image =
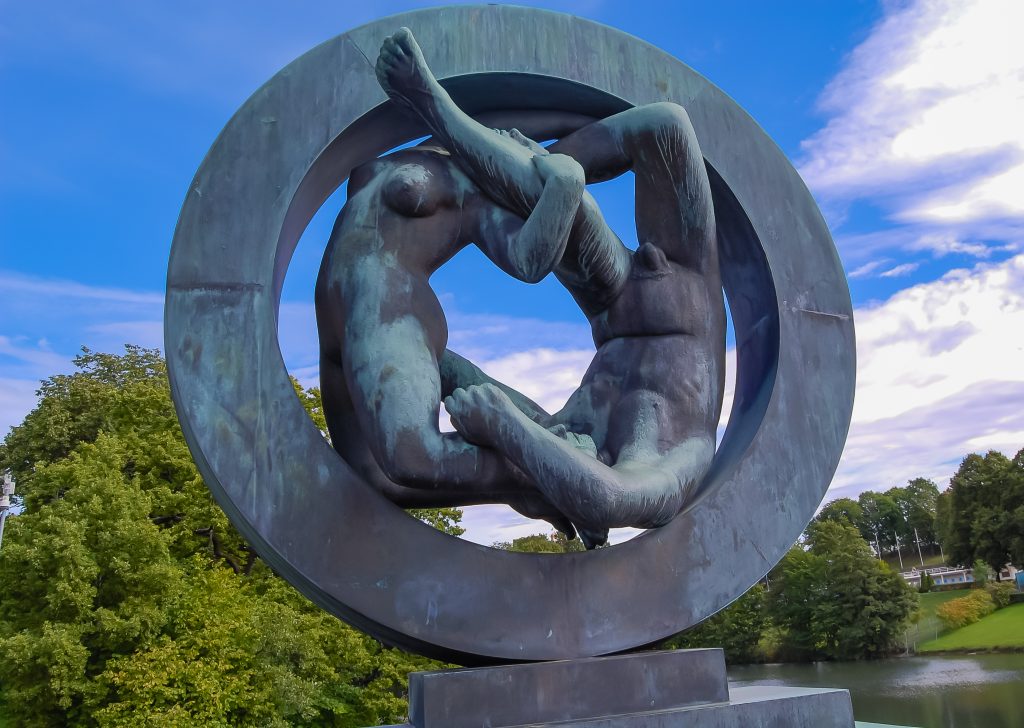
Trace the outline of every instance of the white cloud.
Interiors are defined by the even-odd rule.
[[[865,41],[851,53],[840,73],[830,82],[821,96],[820,106],[830,117],[825,127],[804,142],[801,171],[811,188],[832,206],[840,200],[868,199],[888,210],[894,220],[913,226],[923,249],[929,235],[938,235],[939,249],[977,255],[994,240],[1020,248],[1024,239],[1019,226],[1024,214],[1024,90],[1024,46],[1019,39],[1019,29],[1024,26],[1024,5],[1016,0],[921,0],[893,5]],[[995,221],[1011,224],[1010,237],[985,237],[985,229]],[[952,236],[957,245],[941,244]]]
[[[18,369],[31,371],[52,368],[60,368],[65,362],[65,358],[51,351],[45,339],[34,341],[27,340],[24,336],[11,337],[0,335],[0,355],[8,360],[7,370]]]
[[[7,271],[0,271],[0,286],[8,296],[54,299],[67,299],[97,301],[108,303],[120,303],[162,306],[164,297],[162,293],[139,291],[120,288],[91,286],[70,280],[41,278]]]
[[[858,267],[849,273],[849,278],[862,278],[868,276],[889,261],[883,259],[870,261]]]
[[[847,447],[833,484],[834,495],[854,495],[865,489],[886,489],[917,476],[934,477],[942,487],[967,453],[993,448],[1012,454],[1024,445],[1024,336],[1024,254],[1000,263],[979,265],[972,270],[955,270],[936,281],[907,288],[883,303],[856,312],[858,356],[857,397]]]
[[[895,266],[878,274],[882,278],[892,278],[905,276],[915,271],[920,265],[920,263],[913,262],[915,263],[906,263]]]

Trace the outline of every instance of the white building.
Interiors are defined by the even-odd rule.
[[[920,588],[922,575],[926,573],[932,578],[936,587],[959,585],[965,587],[970,586],[974,581],[973,569],[965,567],[953,567],[944,566],[923,569],[913,568],[900,574],[911,587]],[[1018,570],[1008,563],[1000,573],[1000,581],[1013,581],[1017,579]]]

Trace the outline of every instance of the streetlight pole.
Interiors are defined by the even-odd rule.
[[[921,548],[921,541],[918,532],[917,528],[915,526],[914,531],[915,535],[915,539],[919,553],[919,556],[922,568],[924,567],[924,563]]]
[[[0,492],[0,547],[2,547],[2,542],[5,522],[11,506],[11,496],[14,494],[15,486],[9,472],[5,472],[3,477],[2,492]]]
[[[900,550],[900,544],[898,534],[894,529],[894,535],[898,557],[899,559],[901,573],[903,571],[904,565],[903,567],[902,556]]]

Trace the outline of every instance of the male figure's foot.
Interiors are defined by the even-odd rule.
[[[608,537],[609,533],[608,529],[587,529],[579,527],[577,530],[582,541],[587,550],[591,550],[608,544]]]
[[[433,98],[438,85],[436,80],[425,61],[421,49],[409,29],[402,27],[394,34],[384,40],[375,67],[375,72],[379,83],[388,96],[405,107],[422,113],[425,103],[429,103]]]
[[[574,539],[577,534],[576,530],[570,519],[559,511],[540,493],[512,497],[508,499],[508,505],[516,511],[527,518],[543,520],[565,535],[568,540]]]

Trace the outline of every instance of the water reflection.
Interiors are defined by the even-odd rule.
[[[814,687],[842,687],[850,690],[856,719],[864,721],[930,728],[1024,728],[1024,653],[937,657],[917,657],[858,663],[829,663],[746,666],[730,668],[730,679],[734,685],[780,685]]]

